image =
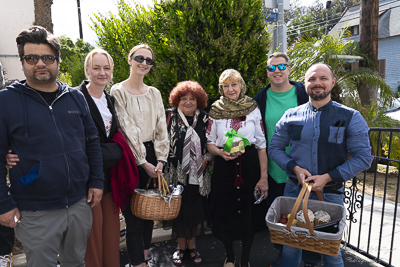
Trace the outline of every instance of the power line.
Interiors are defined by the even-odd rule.
[[[336,21],[337,19],[337,17],[326,21],[323,21],[320,23],[312,25],[308,25],[303,27],[299,27],[291,29],[288,29],[288,32],[296,31],[302,29],[309,28],[310,26],[319,25],[327,24],[329,22]]]
[[[298,34],[297,31],[301,29],[304,29],[309,27],[311,25],[308,25],[314,23],[314,21],[313,22],[309,22],[302,24],[297,25],[295,26],[300,26],[307,25],[303,27],[292,28],[294,29],[288,29],[288,32],[292,32],[296,31],[297,32],[293,33],[288,34],[288,37]],[[359,19],[359,13],[351,15],[350,16],[352,17],[345,19],[347,20],[340,21],[338,22],[342,23],[356,19]],[[400,3],[399,5],[393,6],[390,7],[384,10],[380,10],[382,13],[390,9],[394,9],[395,8],[400,7]],[[301,32],[303,33],[315,30],[321,27],[319,26],[317,27],[315,27]],[[380,5],[380,7],[393,3],[398,2],[398,0],[394,0],[394,1]],[[322,21],[321,23],[317,24],[315,24],[316,26],[319,25],[324,24],[322,23],[326,21],[323,21],[322,20],[324,19],[318,19],[320,20],[316,20],[315,22],[319,21]],[[330,22],[340,17],[338,16],[326,22],[329,22]]]
[[[291,31],[291,33],[287,35],[288,37],[296,35],[298,35],[308,32],[316,30],[318,30],[322,27],[317,25],[316,26],[316,27],[306,30],[300,32],[302,33],[297,33],[297,31],[295,32]]]
[[[308,22],[307,22],[300,24],[294,26],[303,26],[308,24],[312,24],[318,22],[324,22],[327,20],[324,18],[320,18],[320,19]],[[336,19],[341,17],[342,16],[337,16],[331,19]]]
[[[320,28],[322,27],[316,27],[308,30],[306,30],[301,32],[300,34],[296,32],[297,33],[292,33],[287,35],[288,37],[296,35],[300,35],[307,32],[319,29]]]

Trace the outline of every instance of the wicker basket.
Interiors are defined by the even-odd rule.
[[[338,256],[343,232],[345,224],[346,213],[345,208],[341,205],[322,201],[321,192],[316,192],[320,201],[316,200],[308,200],[311,192],[312,184],[305,183],[297,199],[289,197],[278,197],[272,204],[266,216],[266,221],[269,228],[272,243],[280,244],[298,248],[332,256]],[[308,207],[311,211],[324,210],[330,214],[333,220],[339,220],[338,233],[328,233],[315,230],[312,227],[306,211]],[[293,220],[298,210],[303,199],[302,209],[305,216],[307,228],[292,226]],[[287,214],[291,213],[287,226],[278,222],[281,214]]]
[[[160,172],[158,174],[158,190],[161,194],[158,196],[150,195],[134,192],[131,199],[131,210],[134,215],[142,219],[151,220],[171,220],[175,219],[178,215],[180,210],[182,196],[171,196],[169,191],[168,186],[164,178]],[[147,190],[150,182],[151,178],[147,184],[146,189]]]

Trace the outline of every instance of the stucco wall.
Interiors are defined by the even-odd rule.
[[[11,1],[1,0],[0,4],[0,59],[6,72],[5,79],[8,81],[17,79],[19,80],[25,78],[21,69],[21,64],[19,60],[15,38],[24,29],[30,27],[34,21],[34,0],[13,0]]]
[[[385,80],[395,93],[400,83],[400,36],[396,36],[383,39],[379,39],[378,50],[378,59],[386,59],[385,76]]]

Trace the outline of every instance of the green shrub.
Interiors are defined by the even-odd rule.
[[[139,6],[127,0],[120,0],[118,8],[118,14],[96,14],[93,20],[93,28],[98,36],[100,46],[107,50],[113,57],[115,61],[114,81],[119,82],[129,77],[129,67],[127,63],[127,56],[130,49],[140,43],[148,43],[152,48],[155,54],[156,64],[150,73],[145,79],[145,83],[155,86],[161,91],[164,101],[168,99],[169,93],[178,82],[185,80],[194,80],[199,82],[207,92],[211,101],[219,97],[218,88],[218,78],[222,71],[228,68],[234,68],[240,72],[247,84],[248,90],[248,95],[253,96],[265,85],[266,79],[265,73],[270,36],[266,30],[262,17],[262,0],[243,0],[239,1],[231,0],[167,0],[160,3],[155,3],[152,9]]]

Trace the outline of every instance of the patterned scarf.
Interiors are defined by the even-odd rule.
[[[187,120],[185,116],[178,106],[178,112],[187,129],[184,141],[182,159],[182,165],[183,173],[189,174],[189,181],[191,176],[196,178],[201,186],[203,185],[203,179],[202,158],[201,141],[197,133],[194,129],[197,123],[198,117],[200,113],[197,108],[194,116],[192,126],[189,125]]]
[[[251,98],[245,95],[237,101],[234,101],[228,98],[221,96],[219,100],[215,101],[212,105],[209,114],[211,118],[218,119],[233,119],[240,118],[247,115],[251,112],[258,107],[257,103]]]

